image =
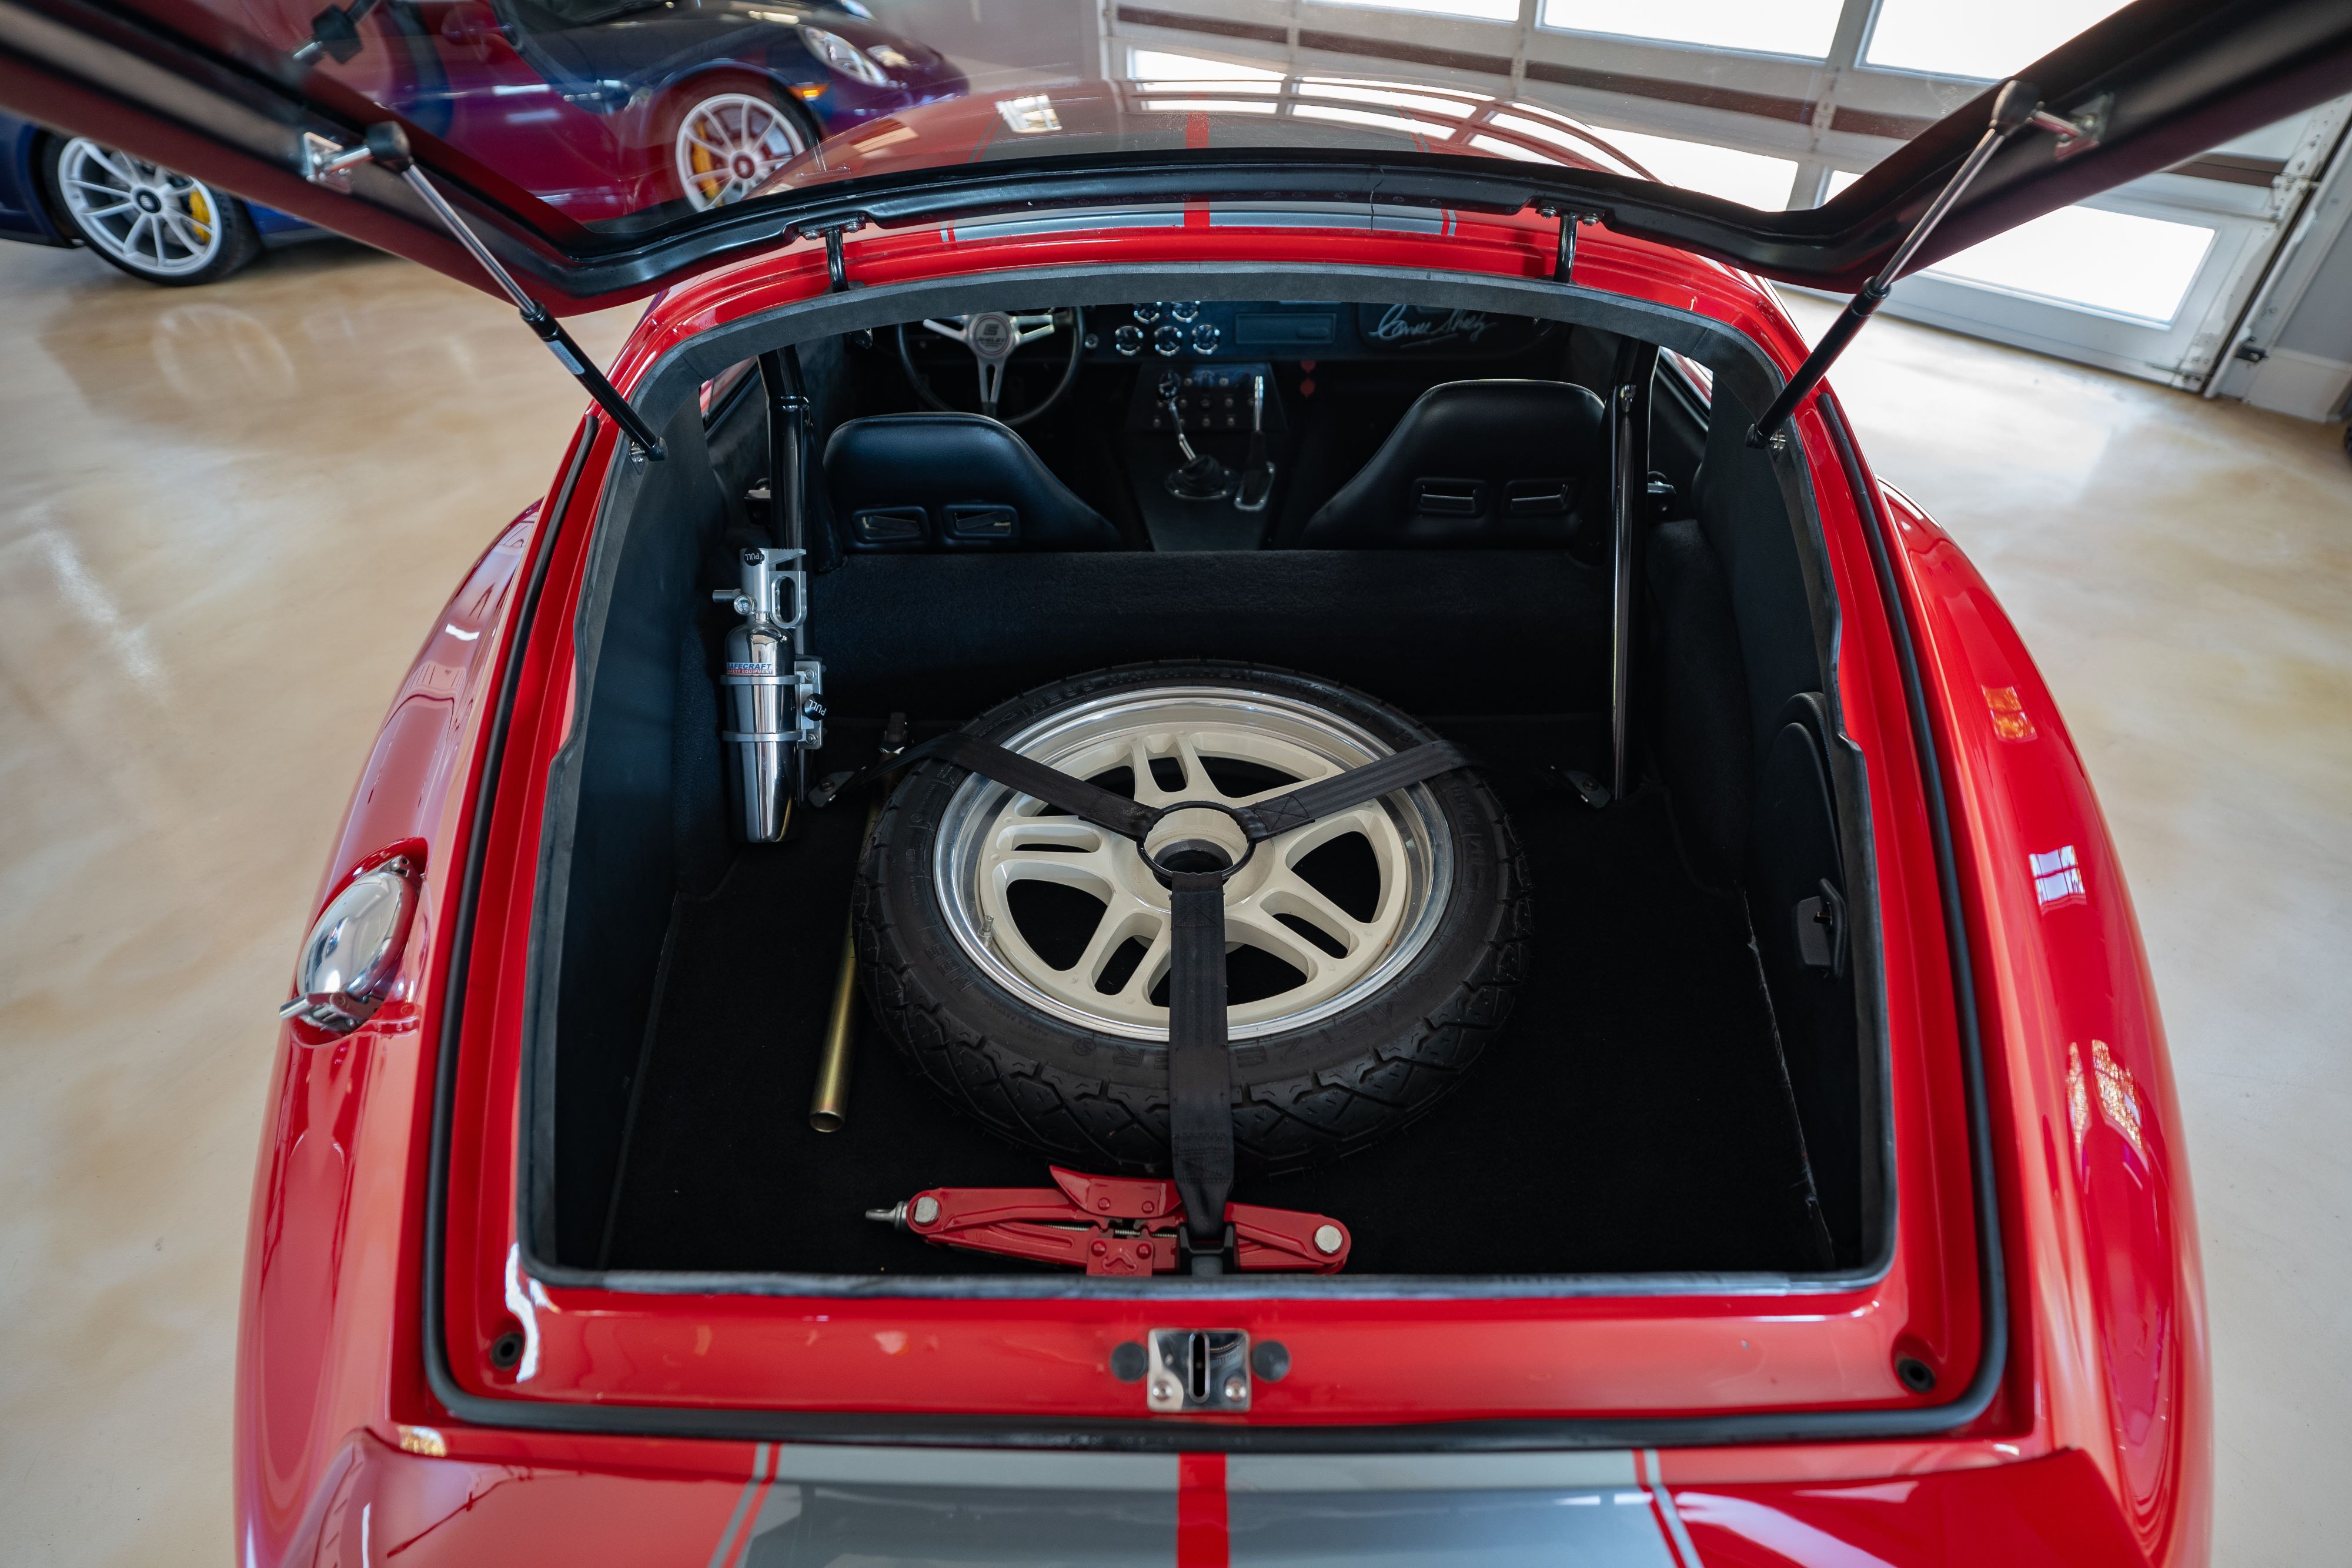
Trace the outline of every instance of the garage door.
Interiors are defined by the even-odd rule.
[[[1103,72],[1114,78],[1252,83],[1278,96],[1284,79],[1332,84],[1406,77],[1555,106],[1591,124],[1662,178],[1760,208],[1822,203],[1936,120],[2119,7],[2111,0],[1171,0],[1149,6],[1103,0]],[[1897,290],[1890,312],[2180,386],[2201,386],[2231,347],[2234,329],[2344,136],[2351,100],[2337,100],[1949,257]]]

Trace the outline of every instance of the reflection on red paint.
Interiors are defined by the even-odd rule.
[[[2031,717],[2024,712],[2021,699],[2014,685],[1981,687],[1995,735],[2001,739],[2009,741],[2028,741],[2035,738],[2038,733]]]
[[[2096,1467],[2077,1451],[2040,1460],[1843,1485],[1785,1485],[1675,1490],[1673,1499],[1706,1568],[2144,1568],[2145,1563]]]

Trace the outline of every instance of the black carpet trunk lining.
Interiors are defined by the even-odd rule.
[[[1585,806],[1558,770],[1596,766],[1597,721],[1475,717],[1433,722],[1485,758],[1531,858],[1538,904],[1533,958],[1510,1025],[1457,1092],[1412,1126],[1358,1156],[1300,1176],[1241,1181],[1238,1199],[1330,1213],[1352,1228],[1354,1274],[1547,1274],[1811,1269],[1822,1265],[1806,1162],[1742,898],[1699,888],[1682,870],[1663,792],[1650,789],[1601,812]],[[1029,1267],[926,1244],[862,1218],[929,1186],[1046,1186],[1046,1159],[983,1132],[922,1083],[861,1012],[848,1126],[829,1135],[811,1131],[806,1113],[866,813],[850,800],[824,812],[803,811],[787,844],[739,851],[730,874],[708,899],[678,902],[603,1260],[616,1270],[954,1275]],[[840,722],[823,768],[845,768],[871,755],[875,725]]]

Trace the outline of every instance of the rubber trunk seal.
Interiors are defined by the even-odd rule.
[[[1841,410],[1825,389],[1816,400],[1861,519],[1902,677],[1933,840],[1966,1082],[1983,1333],[1979,1363],[1967,1385],[1948,1403],[1876,1409],[1773,1411],[1703,1416],[1537,1418],[1300,1427],[1235,1427],[1124,1417],[1019,1422],[997,1416],[734,1410],[510,1400],[469,1394],[456,1382],[447,1358],[442,1310],[449,1122],[463,1009],[464,957],[470,945],[476,881],[518,675],[552,544],[595,429],[593,418],[560,491],[509,652],[478,793],[445,984],[426,1199],[424,1354],[428,1388],[451,1416],[481,1427],[579,1434],[652,1436],[727,1440],[1156,1452],[1414,1452],[1691,1447],[1904,1438],[1947,1434],[1973,1421],[1989,1407],[2008,1368],[2009,1322],[1979,1019],[1943,777],[1911,624],[1891,569],[1891,529],[1879,493],[1866,481]]]
[[[422,1278],[424,1317],[423,1346],[428,1384],[436,1398],[455,1413],[463,1413],[459,1401],[469,1399],[449,1373],[445,1342],[444,1273],[446,1194],[457,1060],[464,1014],[467,952],[472,942],[481,863],[506,748],[516,689],[556,541],[590,452],[602,432],[599,418],[586,415],[570,463],[550,505],[541,512],[533,557],[503,657],[495,706],[491,711],[470,820],[455,915],[450,925],[443,981],[443,1011],[435,1066],[435,1091],[430,1124]]]

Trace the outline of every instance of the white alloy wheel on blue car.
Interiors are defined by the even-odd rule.
[[[743,200],[762,186],[776,172],[812,145],[814,140],[797,112],[762,94],[733,86],[691,99],[677,120],[671,137],[675,167],[683,195],[694,211],[702,211]]]
[[[60,213],[70,231],[110,264],[147,281],[172,286],[207,283],[227,277],[251,261],[261,250],[258,235],[242,204],[191,177],[78,136],[55,146],[48,170]]]

